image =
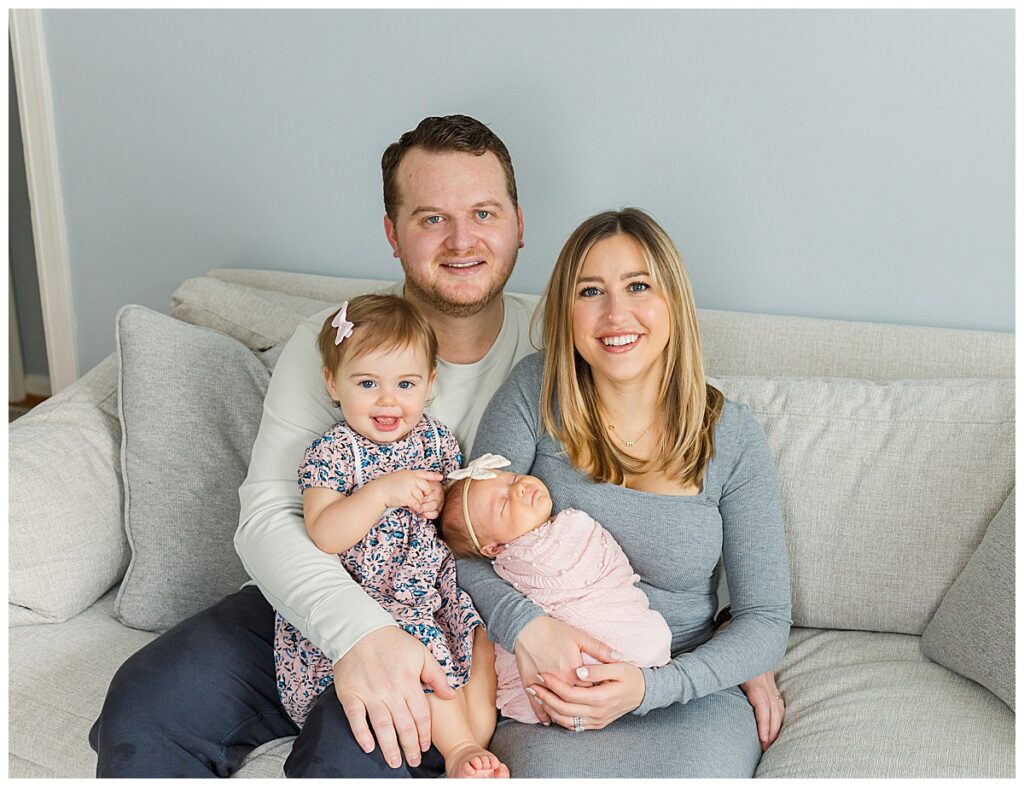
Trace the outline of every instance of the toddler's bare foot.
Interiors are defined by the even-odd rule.
[[[446,771],[448,778],[510,778],[509,769],[494,755],[475,744],[466,744],[450,753],[446,760]]]

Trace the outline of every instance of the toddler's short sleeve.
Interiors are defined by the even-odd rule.
[[[351,446],[343,433],[334,428],[312,442],[306,450],[303,462],[298,471],[298,484],[301,491],[311,488],[328,488],[343,494],[349,494],[353,486],[353,455]]]

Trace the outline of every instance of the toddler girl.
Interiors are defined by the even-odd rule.
[[[640,667],[665,665],[671,658],[671,632],[663,616],[650,608],[646,594],[634,584],[639,580],[618,544],[606,529],[584,512],[567,508],[551,518],[552,501],[545,485],[539,478],[496,470],[511,463],[501,456],[485,454],[448,478],[458,479],[448,488],[439,523],[443,538],[457,557],[487,557],[493,559],[495,572],[548,614],[591,635],[621,654],[621,659]],[[497,705],[503,715],[528,724],[538,721],[520,679],[514,656],[496,645]],[[597,663],[585,653],[584,663]]]
[[[343,305],[337,315],[326,320],[318,338],[327,390],[345,418],[311,443],[298,473],[308,534],[321,550],[337,554],[353,578],[408,632],[425,644],[446,672],[457,698],[445,701],[429,694],[432,741],[445,759],[448,777],[508,776],[508,769],[486,750],[496,722],[493,650],[468,594],[456,587],[455,562],[430,520],[437,517],[443,495],[440,481],[461,465],[461,451],[451,431],[423,412],[435,375],[437,347],[434,331],[414,306],[396,295],[365,295]],[[314,702],[333,680],[333,663],[278,613],[275,636],[275,662],[281,703],[301,728]]]

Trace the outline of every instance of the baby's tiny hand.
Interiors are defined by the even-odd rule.
[[[440,516],[440,512],[444,502],[444,490],[440,482],[431,485],[431,489],[422,501],[422,507],[419,512],[427,519],[431,520],[436,519]]]

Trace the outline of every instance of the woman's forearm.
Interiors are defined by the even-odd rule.
[[[477,609],[487,625],[490,638],[512,653],[519,633],[527,624],[544,613],[542,609],[531,602],[495,573],[490,562],[484,559],[459,559],[457,563],[458,584],[469,593]]]
[[[738,614],[709,641],[689,652],[681,654],[664,667],[643,668],[646,685],[645,699],[634,712],[641,716],[651,710],[678,702],[687,702],[739,684],[757,675],[775,668],[784,656],[790,627],[790,608],[788,602]]]

